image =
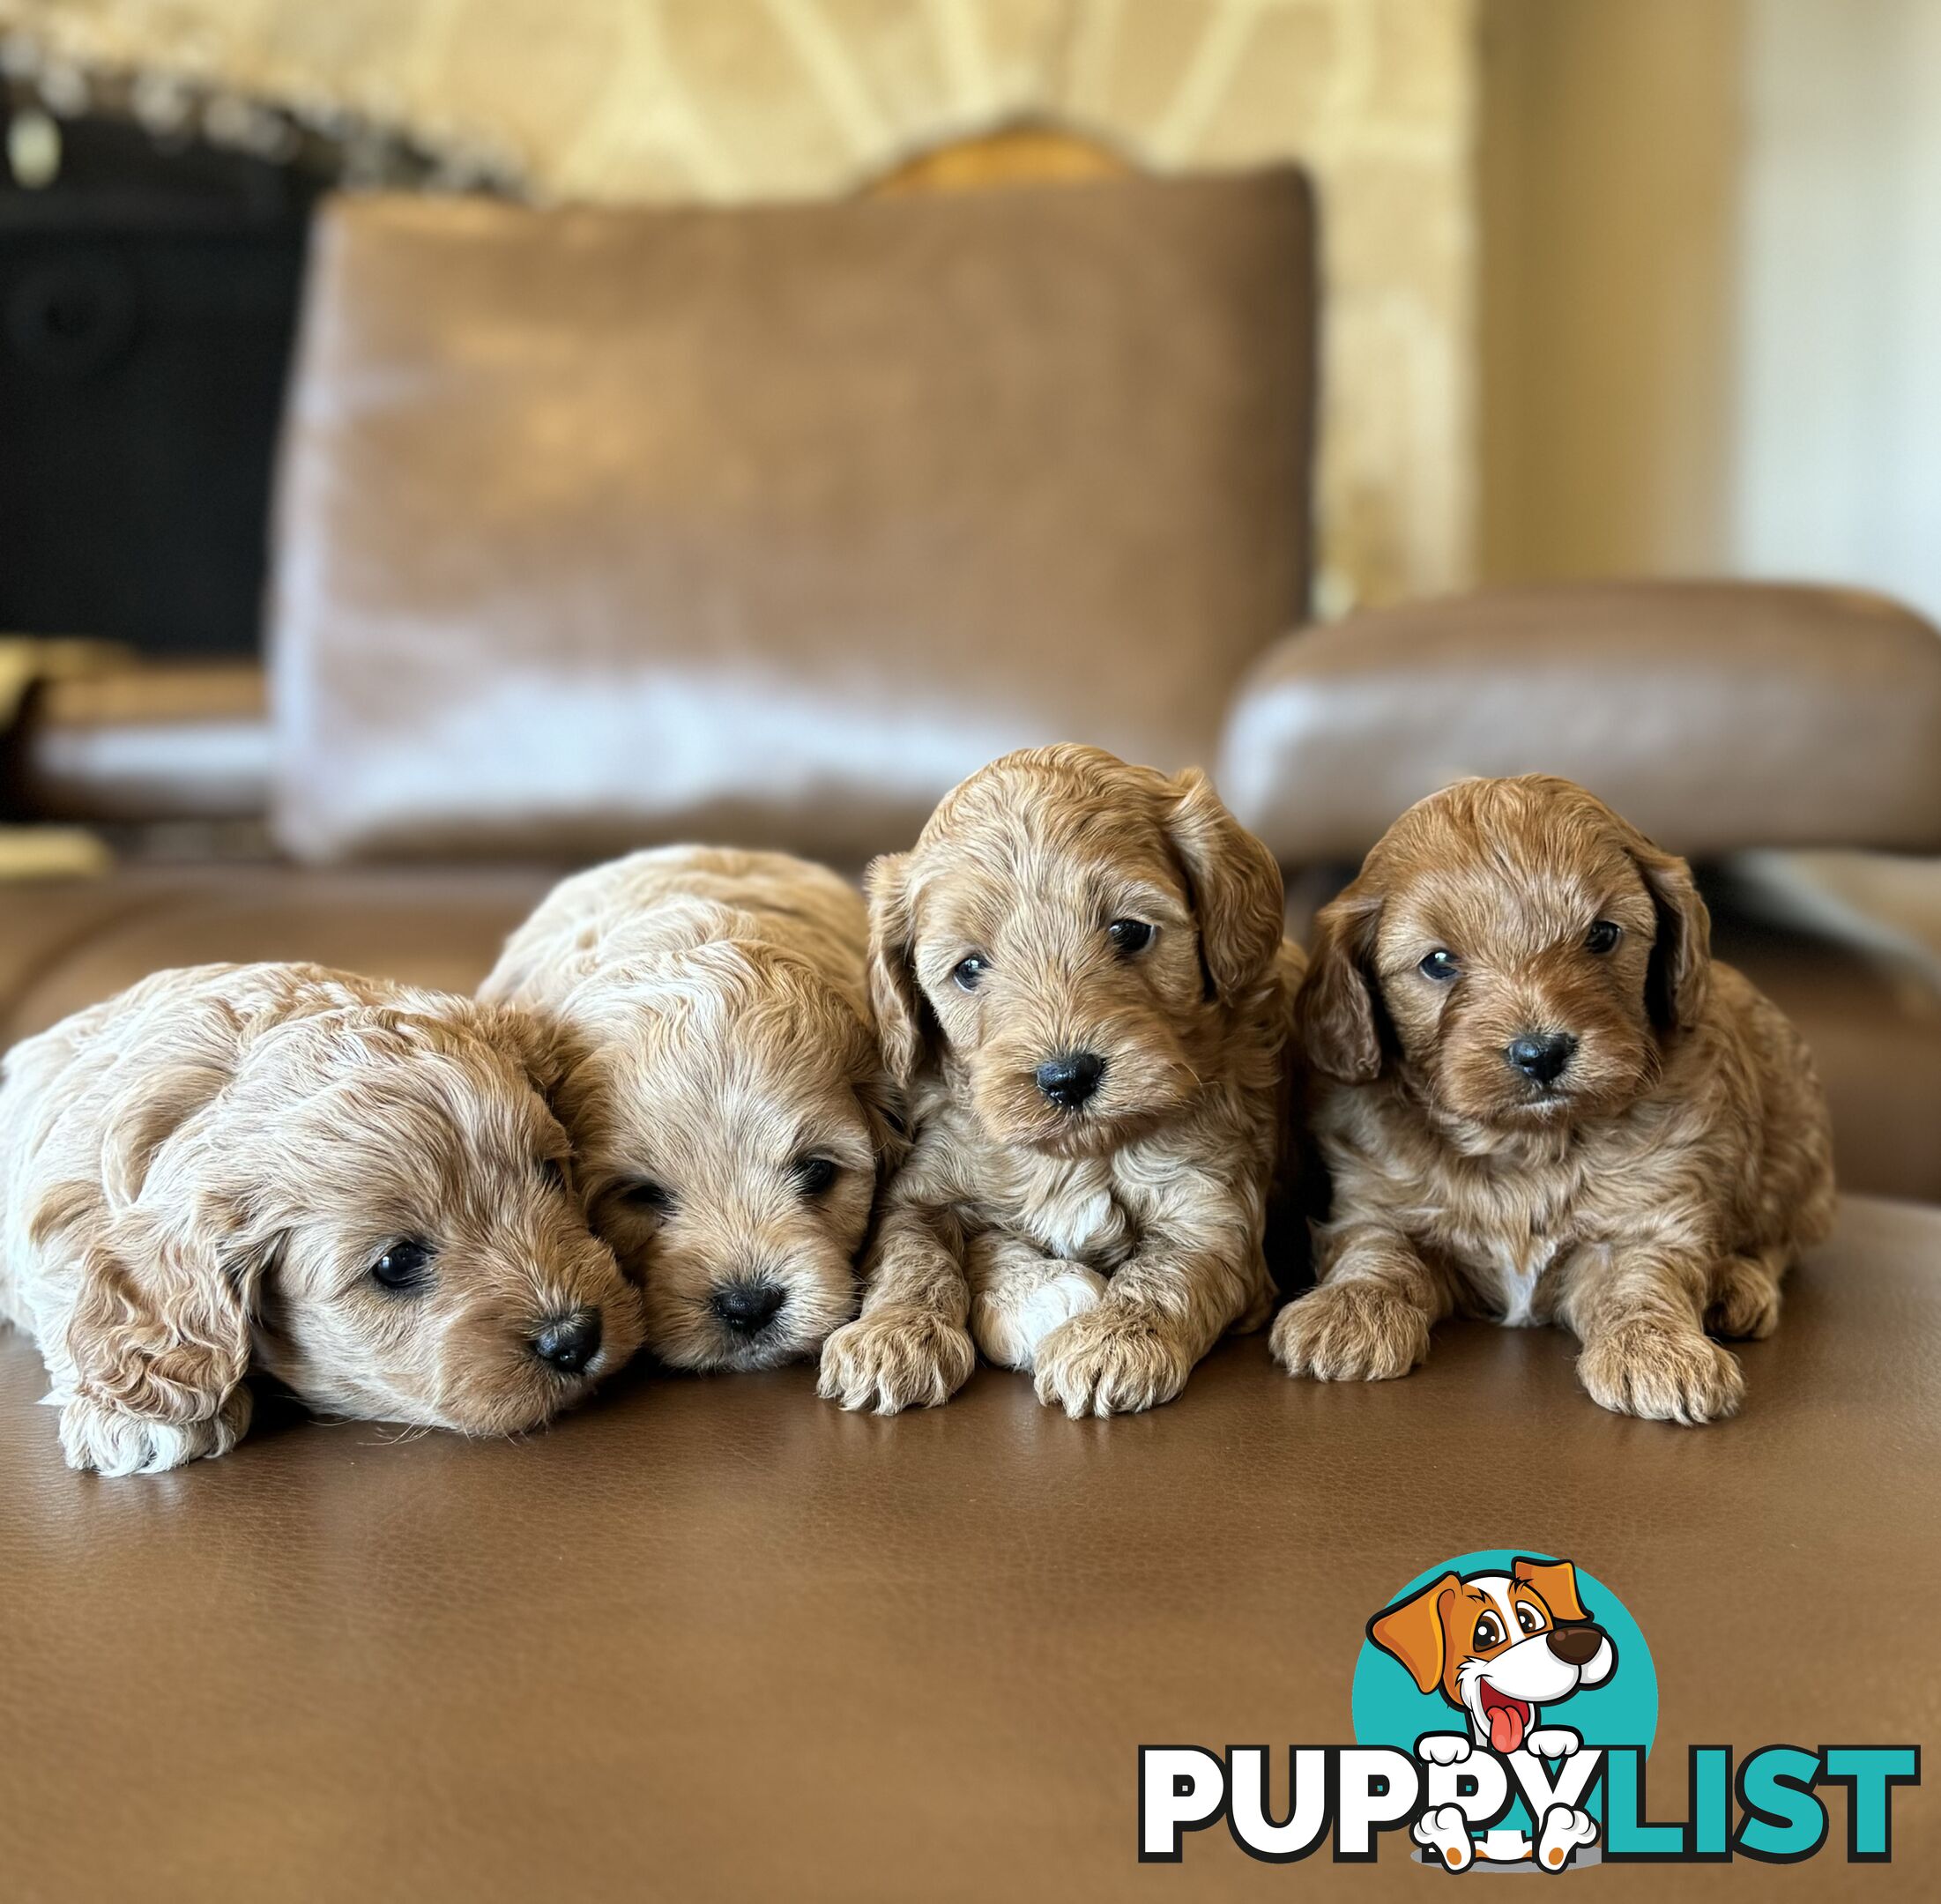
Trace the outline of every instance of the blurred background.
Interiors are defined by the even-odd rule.
[[[798,847],[849,868],[905,840],[945,785],[1009,745],[1083,737],[1171,767],[1203,761],[1288,869],[1295,929],[1402,803],[1461,771],[1567,771],[1704,865],[1725,946],[1804,1019],[1833,1083],[1849,1181],[1941,1197],[1941,17],[1930,0],[0,0],[0,798],[4,832],[0,1037],[163,963],[205,956],[318,956],[466,985],[553,869],[631,844],[696,834]]]
[[[1321,189],[1326,310],[1317,604],[1324,614],[1486,580],[1623,573],[1774,575],[1859,582],[1941,611],[1941,252],[1940,11],[1924,0],[0,0],[6,90],[8,334],[0,626],[115,634],[157,649],[246,649],[257,640],[263,483],[310,205],[336,183],[640,205],[724,204],[842,196],[949,139],[1017,123],[1056,130],[1120,161],[1164,173],[1298,160]],[[209,388],[157,389],[169,366],[126,362],[119,426],[46,396],[133,322],[82,236],[110,219],[148,231],[144,264],[171,272],[145,324],[199,323],[224,367],[227,408],[212,417]],[[145,544],[175,472],[151,454],[108,490],[80,474],[96,449],[137,446],[173,394],[175,429],[199,428],[198,542],[143,545],[144,576],[103,549]],[[30,234],[73,241],[67,277],[22,283],[16,258]]]

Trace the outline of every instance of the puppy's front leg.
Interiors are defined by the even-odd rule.
[[[1744,1377],[1736,1357],[1704,1334],[1705,1311],[1714,1276],[1707,1258],[1662,1246],[1607,1245],[1580,1249],[1567,1265],[1560,1314],[1583,1344],[1578,1372],[1590,1396],[1608,1410],[1696,1425],[1733,1415],[1743,1399]]]
[[[1023,1371],[1033,1369],[1037,1348],[1046,1335],[1073,1317],[1096,1307],[1109,1288],[1105,1278],[1084,1264],[1047,1255],[1029,1240],[1004,1231],[984,1231],[970,1238],[965,1257],[970,1290],[970,1330],[979,1349],[996,1365]]]
[[[1052,1330],[1037,1347],[1036,1390],[1042,1403],[1061,1406],[1070,1417],[1138,1411],[1171,1401],[1182,1390],[1193,1368],[1225,1331],[1247,1313],[1267,1278],[1257,1227],[1251,1234],[1244,1221],[1211,1223],[1203,1229],[1177,1224],[1149,1232],[1134,1255],[1115,1271],[1099,1304]]]
[[[1320,1236],[1320,1283],[1283,1308],[1270,1333],[1270,1351],[1290,1373],[1325,1380],[1387,1380],[1404,1375],[1427,1357],[1432,1328],[1451,1312],[1454,1298],[1447,1277],[1430,1266],[1406,1236],[1379,1224],[1363,1223],[1327,1230]]]
[[[965,1326],[970,1293],[962,1264],[962,1233],[954,1216],[907,1203],[885,1211],[865,1269],[865,1292],[860,1317],[833,1332],[823,1346],[817,1393],[851,1410],[874,1406],[879,1413],[893,1414],[911,1406],[936,1406],[947,1401],[970,1374],[977,1353]]]
[[[197,1460],[226,1454],[246,1433],[251,1417],[251,1393],[246,1386],[238,1386],[223,1397],[212,1414],[199,1418],[171,1420],[138,1413],[97,1394],[70,1392],[60,1397],[59,1433],[64,1458],[69,1467],[112,1477],[167,1471]]]

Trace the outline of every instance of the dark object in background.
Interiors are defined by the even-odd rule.
[[[154,652],[250,651],[258,643],[271,464],[297,303],[309,207],[324,182],[251,155],[197,145],[165,151],[136,124],[86,117],[63,123],[61,176],[40,191],[0,184],[0,632],[113,636]]]

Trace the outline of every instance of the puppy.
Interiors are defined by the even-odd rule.
[[[760,1370],[811,1352],[856,1310],[856,1261],[870,1218],[880,1168],[901,1151],[900,1110],[878,1052],[864,970],[868,920],[860,896],[829,870],[789,856],[681,846],[639,853],[564,881],[511,937],[481,996],[527,1007],[548,1023],[568,1060],[558,1103],[575,1140],[593,1223],[644,1287],[649,1347],[667,1364],[688,1369]]]
[[[502,1435],[538,1426],[628,1357],[641,1337],[640,1299],[588,1230],[567,1177],[568,1138],[546,1103],[550,1062],[533,1026],[472,1003],[299,965],[224,965],[166,971],[14,1048],[0,1087],[0,1314],[34,1335],[48,1371],[68,1463],[110,1476],[156,1471],[227,1452],[248,1428],[252,1368],[277,1376],[310,1406],[336,1414]]]
[[[1283,1055],[1301,955],[1283,942],[1281,874],[1268,850],[1234,821],[1197,770],[1170,778],[1090,747],[1061,745],[1007,755],[945,796],[910,854],[879,859],[870,869],[872,989],[891,1074],[911,1092],[912,1152],[890,1183],[866,1274],[862,1315],[825,1345],[820,1387],[824,1397],[885,1412],[945,1401],[969,1375],[976,1341],[998,1365],[1034,1371],[1038,1396],[1075,1416],[1141,1409],[1171,1399],[1223,1330],[1259,1324],[1271,1305],[1262,1231],[1283,1136]]]
[[[1276,1318],[1272,1350],[1290,1372],[1330,1380],[1399,1377],[1424,1357],[1432,1324],[1456,1308],[1518,1325],[1562,1321],[1581,1340],[1579,1374],[1594,1400],[1615,1411],[1695,1424],[1732,1414],[1742,1398],[1740,1365],[1706,1334],[1763,1337],[1776,1325],[1785,1268],[1829,1229],[1833,1202],[1828,1112],[1807,1051],[1788,1022],[1739,972],[1709,959],[1709,918],[1685,863],[1661,852],[1584,790],[1558,778],[1461,782],[1411,807],[1374,848],[1355,881],[1320,913],[1298,1015],[1317,1083],[1313,1128],[1335,1188],[1332,1212],[1316,1235],[1319,1284]]]

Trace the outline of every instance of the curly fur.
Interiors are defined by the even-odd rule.
[[[567,1061],[558,1101],[575,1140],[592,1220],[644,1289],[649,1345],[666,1363],[692,1369],[759,1369],[809,1353],[856,1310],[856,1260],[866,1236],[880,1171],[902,1150],[900,1101],[879,1055],[864,968],[868,919],[860,895],[829,870],[786,855],[682,846],[641,852],[564,881],[510,939],[481,996],[528,1008],[553,1029]],[[733,1288],[766,1285],[785,1298],[765,1328],[734,1328],[718,1305]],[[802,1166],[816,1158],[837,1166],[828,1188],[806,1194]]]
[[[969,1375],[977,1342],[994,1362],[1034,1371],[1038,1396],[1075,1416],[1141,1409],[1171,1399],[1223,1331],[1263,1321],[1271,1300],[1262,1236],[1284,1129],[1283,1052],[1301,954],[1282,940],[1283,888],[1273,857],[1231,818],[1197,770],[1170,778],[1087,747],[1062,746],[1009,755],[946,795],[910,854],[878,859],[870,871],[872,987],[890,1069],[911,1093],[912,1152],[887,1187],[876,1239],[866,1264],[863,1313],[825,1345],[820,1390],[846,1407],[894,1410],[944,1402]],[[1105,1060],[1097,1094],[1078,1108],[1060,1108],[1038,1090],[1034,1073],[1047,1059],[1081,1048]],[[1153,926],[1151,944],[1128,956],[1114,948],[1106,927],[1121,918]],[[967,993],[952,973],[972,953],[985,960],[985,976]]]
[[[1660,851],[1584,790],[1559,779],[1463,781],[1410,808],[1376,846],[1354,882],[1320,914],[1298,1014],[1315,1079],[1313,1129],[1333,1181],[1333,1209],[1316,1236],[1320,1283],[1276,1318],[1271,1346],[1290,1372],[1333,1380],[1399,1377],[1426,1356],[1432,1324],[1456,1308],[1517,1323],[1563,1322],[1581,1339],[1579,1372],[1594,1400],[1618,1411],[1694,1424],[1732,1414],[1743,1394],[1738,1361],[1707,1335],[1764,1335],[1776,1324],[1783,1270],[1830,1227],[1833,1194],[1828,1112],[1805,1045],[1788,1022],[1740,973],[1709,958],[1709,919],[1685,863]],[[1509,1042],[1540,1030],[1577,1038],[1567,1068],[1547,1088],[1505,1061]],[[1459,976],[1439,983],[1418,963],[1437,948],[1454,954]],[[1620,928],[1616,946],[1600,954],[1587,941],[1599,920]]]
[[[588,1229],[564,1172],[568,1140],[545,1101],[552,1060],[534,1027],[511,1013],[302,965],[226,965],[161,972],[11,1052],[0,1092],[0,1314],[34,1335],[47,1365],[69,1464],[112,1475],[158,1470],[228,1450],[249,1425],[250,1371],[266,1370],[313,1407],[337,1414],[501,1434],[537,1426],[626,1359],[640,1339],[639,1300]],[[585,1308],[601,1316],[602,1346],[584,1373],[565,1376],[535,1357],[532,1338],[549,1320]],[[383,1289],[368,1273],[375,1260],[404,1238],[432,1248],[425,1286],[410,1294]]]

